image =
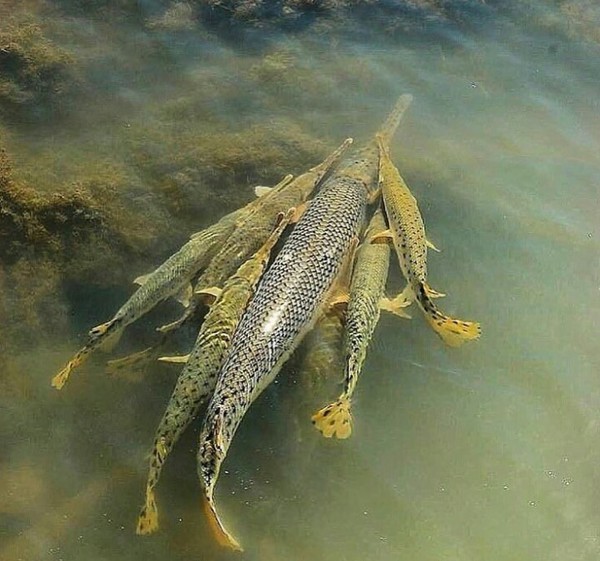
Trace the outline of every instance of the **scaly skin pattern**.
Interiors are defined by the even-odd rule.
[[[278,215],[290,208],[297,207],[305,202],[327,173],[335,164],[352,141],[348,139],[322,162],[292,181],[284,180],[270,192],[260,197],[256,202],[253,212],[239,221],[235,230],[212,260],[196,282],[194,299],[184,314],[172,327],[184,322],[200,304],[202,290],[214,287],[220,288],[228,277],[255,251],[261,246],[277,222]]]
[[[299,382],[309,390],[318,390],[328,377],[334,376],[343,371],[344,360],[342,349],[342,345],[344,329],[340,316],[335,313],[324,313],[317,322],[314,328],[307,336],[303,343],[302,351],[303,355],[298,376]]]
[[[279,370],[317,318],[318,312],[327,299],[333,284],[364,225],[368,195],[374,192],[378,174],[378,155],[369,144],[341,163],[339,168],[323,185],[259,284],[255,295],[235,332],[227,358],[219,374],[215,391],[209,404],[200,437],[198,457],[198,473],[204,493],[204,509],[217,541],[234,549],[241,549],[240,545],[227,531],[219,518],[214,504],[213,493],[222,463],[241,420],[252,403],[276,376]],[[403,96],[381,130],[386,137],[391,137],[411,98]]]
[[[379,151],[378,144],[375,137],[355,151],[350,157],[342,161],[337,172],[339,174],[354,178],[362,182],[368,190],[369,195],[372,200],[376,198],[377,194],[377,186]],[[408,108],[412,101],[412,97],[409,93],[400,96],[388,117],[377,133],[384,141],[389,142],[394,134],[405,112]]]
[[[233,338],[230,351],[219,375],[215,391],[209,404],[200,438],[199,455],[199,474],[208,507],[209,520],[220,542],[237,549],[239,545],[224,529],[218,520],[212,501],[213,490],[223,460],[236,430],[250,405],[273,379],[279,369],[311,326],[342,264],[344,255],[348,252],[363,223],[366,204],[366,191],[360,181],[336,177],[328,181],[312,202],[263,278],[252,301],[243,317]]]
[[[346,314],[346,328],[344,340],[345,363],[344,390],[336,402],[329,404],[314,415],[312,420],[318,430],[326,437],[348,438],[352,430],[350,404],[367,352],[367,348],[380,317],[380,302],[383,297],[388,274],[390,251],[389,244],[370,244],[372,237],[385,231],[387,227],[382,213],[379,209],[371,220],[365,236],[365,241],[358,250],[350,288],[348,306]]]
[[[146,490],[146,500],[138,519],[137,534],[148,534],[158,529],[158,513],[155,500],[154,491],[159,479],[164,462],[181,435],[196,415],[203,402],[214,389],[217,374],[222,364],[233,334],[244,311],[267,265],[271,251],[292,216],[289,211],[260,249],[247,261],[239,267],[237,271],[225,284],[221,293],[211,307],[205,318],[187,362],[180,375],[156,433],[152,452]]]
[[[380,151],[380,181],[386,214],[389,222],[393,242],[399,261],[400,267],[414,298],[423,312],[427,321],[444,342],[450,346],[461,346],[464,342],[479,338],[481,331],[479,323],[460,320],[446,316],[436,307],[431,298],[431,292],[427,284],[427,248],[423,221],[415,199],[391,159],[387,142],[378,136]]]
[[[62,388],[74,368],[82,364],[93,351],[117,339],[126,327],[141,317],[161,301],[179,292],[192,278],[214,255],[218,246],[234,229],[236,220],[248,211],[248,206],[227,215],[214,225],[196,234],[173,255],[148,276],[146,281],[127,301],[108,322],[94,328],[90,331],[88,342],[66,365],[52,380],[52,385],[58,389]]]

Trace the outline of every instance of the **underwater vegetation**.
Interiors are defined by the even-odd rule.
[[[30,107],[55,103],[62,97],[67,95],[76,86],[75,58],[66,50],[47,37],[39,23],[28,18],[9,18],[0,23],[0,107],[14,108],[20,106]]]

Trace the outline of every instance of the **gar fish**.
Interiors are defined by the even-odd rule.
[[[379,319],[381,309],[386,309],[405,317],[409,317],[398,308],[390,307],[390,302],[384,295],[389,266],[390,249],[388,244],[370,244],[371,238],[388,229],[382,212],[379,208],[372,218],[365,234],[364,241],[358,251],[352,277],[345,320],[344,353],[345,357],[344,376],[344,390],[337,400],[323,408],[313,415],[312,422],[323,435],[328,438],[335,436],[341,439],[348,438],[352,431],[352,417],[350,411],[351,400],[366,356],[368,345]]]
[[[207,297],[210,299],[213,293],[220,288],[225,280],[254,252],[259,248],[272,230],[278,215],[292,207],[297,207],[306,201],[310,195],[352,142],[349,138],[322,162],[290,182],[285,180],[273,188],[257,188],[257,195],[259,195],[254,212],[243,220],[225,242],[223,246],[197,280],[194,291],[194,296],[191,304],[180,319],[173,323],[162,327],[163,331],[176,327],[185,321],[194,311],[202,300]]]
[[[200,436],[198,459],[198,471],[204,497],[204,508],[211,527],[220,543],[239,550],[241,546],[225,528],[216,511],[213,495],[220,468],[241,420],[252,403],[276,376],[279,370],[317,318],[320,310],[329,297],[335,280],[363,227],[369,195],[375,191],[378,169],[378,153],[376,144],[372,142],[344,162],[324,183],[259,284],[254,297],[242,318],[232,339],[230,350],[218,376],[216,388],[209,403]],[[381,131],[387,138],[391,137],[410,101],[410,96],[403,96]]]
[[[293,207],[281,220],[261,248],[248,260],[240,266],[235,274],[228,279],[206,316],[190,355],[182,358],[186,359],[186,363],[179,377],[162,419],[156,432],[153,449],[151,453],[145,500],[138,521],[137,534],[147,534],[155,531],[158,527],[158,514],[154,490],[158,482],[166,458],[181,435],[196,415],[202,403],[213,390],[218,372],[237,324],[251,297],[258,282],[266,268],[273,247],[297,210]]]
[[[415,199],[390,157],[388,139],[378,136],[377,138],[380,150],[380,183],[387,217],[390,224],[390,229],[380,234],[373,241],[377,243],[385,243],[391,239],[396,250],[401,270],[408,283],[404,292],[393,303],[398,306],[416,300],[430,326],[449,346],[457,347],[470,340],[479,339],[481,332],[480,323],[460,320],[444,315],[431,299],[441,295],[427,285],[427,242],[422,218]]]
[[[115,314],[112,319],[90,330],[88,341],[52,380],[52,386],[59,390],[63,387],[73,369],[82,364],[94,350],[104,347],[116,342],[125,328],[141,317],[161,301],[179,292],[182,303],[188,303],[191,291],[190,280],[213,256],[217,246],[234,229],[236,221],[247,209],[245,207],[227,215],[214,225],[196,234],[174,254],[150,274],[139,277],[134,281],[141,286]]]

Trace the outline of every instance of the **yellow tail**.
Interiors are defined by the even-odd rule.
[[[459,320],[441,314],[435,317],[427,315],[428,322],[434,330],[442,339],[446,344],[452,347],[458,347],[466,342],[476,340],[481,336],[481,328],[479,323]]]
[[[52,378],[51,383],[52,387],[58,390],[62,389],[62,388],[68,379],[71,372],[74,367],[73,362],[74,361],[70,361],[63,369]]]
[[[137,523],[136,534],[141,535],[147,535],[152,533],[159,529],[158,516],[158,512],[155,499],[154,491],[151,489],[147,489],[145,503],[141,510]]]
[[[54,376],[51,381],[51,386],[59,390],[64,386],[73,370],[78,366],[84,363],[92,349],[88,345],[79,350],[73,358],[65,365],[63,369]]]
[[[319,431],[327,438],[334,436],[339,439],[346,439],[352,434],[352,418],[350,408],[350,400],[346,398],[340,398],[339,400],[324,407],[312,416],[312,422]]]
[[[446,344],[452,347],[458,347],[466,342],[476,340],[481,336],[481,327],[479,323],[475,322],[465,321],[448,316],[441,312],[433,302],[428,292],[428,286],[422,282],[416,291],[418,301],[423,311],[427,321],[432,328]]]
[[[237,540],[226,530],[217,513],[212,498],[205,496],[203,499],[203,509],[207,518],[210,527],[218,543],[222,546],[227,547],[236,551],[243,551],[243,549]]]

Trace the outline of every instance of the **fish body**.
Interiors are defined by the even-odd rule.
[[[141,317],[161,301],[180,292],[186,288],[199,269],[206,265],[215,253],[218,246],[235,228],[236,221],[247,212],[251,204],[227,215],[214,225],[193,235],[177,252],[170,257],[153,272],[135,280],[141,285],[136,291],[109,321],[92,329],[86,344],[52,380],[52,385],[59,390],[63,387],[73,369],[82,364],[95,349],[108,346],[116,341],[127,326]]]
[[[152,452],[146,490],[146,499],[138,520],[137,534],[147,534],[158,529],[158,514],[154,493],[166,458],[181,435],[196,415],[201,405],[214,389],[217,375],[229,346],[231,338],[260,278],[267,266],[272,248],[289,222],[295,209],[293,207],[281,220],[262,246],[253,256],[240,266],[235,274],[228,280],[207,314],[200,330],[193,348],[180,375],[156,433]]]
[[[279,184],[260,196],[252,213],[244,217],[238,224],[235,230],[225,241],[223,245],[197,280],[192,303],[178,321],[163,328],[167,330],[180,325],[193,313],[206,293],[212,293],[215,287],[220,288],[228,277],[254,252],[260,247],[273,229],[279,214],[293,207],[298,207],[305,202],[327,173],[335,164],[348,146],[352,143],[352,139],[346,139],[343,144],[339,147],[321,163],[293,180],[288,176]]]
[[[216,388],[209,404],[200,437],[198,457],[198,473],[204,493],[205,512],[219,542],[235,549],[241,549],[239,543],[228,533],[217,514],[213,497],[214,488],[222,463],[241,420],[252,403],[275,377],[281,367],[316,320],[333,287],[334,282],[363,227],[369,193],[373,191],[378,171],[377,151],[371,151],[376,160],[361,157],[364,151],[348,159],[326,180],[261,281],[253,299],[241,320],[232,340],[230,351],[218,377]],[[390,137],[400,120],[395,115],[393,125],[385,130]]]
[[[430,326],[449,346],[461,346],[464,342],[479,338],[481,331],[479,323],[460,320],[447,316],[440,311],[431,299],[438,294],[427,285],[427,243],[423,221],[416,200],[390,158],[388,142],[383,137],[378,137],[380,152],[380,182],[386,214],[390,225],[390,235],[398,257],[401,270],[408,283],[407,292],[397,300],[416,300]]]
[[[298,379],[303,386],[311,390],[319,388],[331,377],[331,372],[343,372],[343,355],[342,348],[344,328],[342,319],[337,313],[325,313],[319,319],[314,328],[307,336],[303,344],[303,357],[299,367]]]
[[[388,244],[370,244],[371,238],[387,230],[387,225],[380,209],[372,217],[365,235],[365,240],[358,250],[353,272],[345,318],[344,353],[345,358],[344,371],[344,389],[338,400],[321,409],[312,418],[313,424],[327,437],[348,438],[352,430],[352,420],[350,412],[350,404],[367,352],[368,346],[380,316],[381,302],[383,298],[389,269],[390,248]]]

